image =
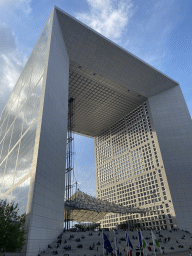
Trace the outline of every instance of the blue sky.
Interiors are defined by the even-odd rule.
[[[86,24],[140,58],[161,71],[178,82],[179,82],[191,116],[192,116],[192,14],[192,0],[176,0],[5,0],[0,0],[0,107],[1,112],[21,72],[23,67],[33,48],[54,5],[55,5]],[[75,136],[75,175],[79,182],[80,189],[95,195],[94,172],[94,149],[93,140],[85,137]]]

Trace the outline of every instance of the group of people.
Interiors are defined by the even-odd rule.
[[[56,248],[59,248],[61,244],[62,240],[62,234],[61,234],[56,238],[58,239],[57,242]],[[64,250],[71,250],[71,245],[66,245],[65,247],[64,245]],[[94,250],[95,246],[95,245],[94,241],[93,244],[89,246],[89,250]],[[71,240],[75,237],[74,235],[70,234],[69,239],[70,240]],[[53,251],[52,253],[53,255],[57,255],[58,253],[57,249],[56,251]],[[78,244],[77,247],[78,248],[83,248],[83,245],[82,244]],[[75,238],[77,239],[74,241],[79,242],[81,241],[80,238]],[[80,237],[83,239],[85,239],[85,236],[83,235]],[[48,248],[50,248],[51,250],[52,247],[49,243]],[[92,232],[87,235],[92,236],[93,236]],[[67,243],[67,241],[65,238],[64,243]],[[98,242],[97,245],[100,245],[100,242]],[[63,230],[63,232],[64,234],[66,230]],[[97,250],[98,253],[98,246],[96,250]],[[100,236],[100,233],[97,234]]]
[[[61,249],[68,250],[72,250],[71,245],[67,243],[71,240],[73,241],[72,247],[74,247],[73,249],[81,248],[85,247],[85,244],[83,244],[77,243],[75,247],[74,243],[75,241],[77,242],[81,242],[81,239],[85,239],[87,241],[86,246],[88,250],[92,250],[93,252],[92,253],[100,251],[98,245],[101,245],[102,242],[96,241],[96,243],[90,243],[89,241],[93,239],[94,240],[95,238],[88,237],[93,235],[92,231],[85,236],[83,233],[81,237],[79,235],[77,236],[73,234],[65,235],[66,240],[62,240],[62,237],[64,232],[60,234],[57,238],[57,242],[56,243],[55,248],[61,248],[62,243],[67,244]],[[152,236],[153,236],[155,232],[158,236],[156,241],[161,242],[167,243],[171,240],[171,236],[165,237],[167,233],[165,233],[165,234],[158,230],[155,231]],[[139,237],[139,233],[138,231],[138,235],[132,235],[131,238],[136,241]],[[116,238],[117,243],[121,243],[121,241],[128,241],[123,237],[117,240]],[[184,248],[184,247],[177,239],[176,242],[179,248]],[[122,249],[121,247],[122,253],[118,252],[120,256],[127,250],[122,247]],[[174,247],[173,241],[170,245],[171,247],[168,249],[174,250],[175,245]],[[53,249],[52,254],[57,256],[58,252],[58,251]],[[150,235],[150,237],[148,236],[142,239],[148,240],[152,239]],[[50,244],[49,243],[48,248],[52,249],[54,247]],[[149,243],[147,242],[148,246],[152,245],[154,244],[150,241]],[[98,232],[97,236],[101,236],[103,234],[100,232]],[[182,235],[181,239],[185,239],[185,234],[182,234]],[[113,250],[113,252],[108,255],[115,255]],[[164,254],[164,247],[161,247],[161,248]],[[105,234],[108,238],[109,240],[109,234]],[[110,241],[114,243],[114,239]],[[116,231],[115,234],[118,234],[118,231]],[[156,253],[157,249],[155,249]],[[173,230],[176,231],[178,230]],[[174,231],[169,231],[172,232]]]

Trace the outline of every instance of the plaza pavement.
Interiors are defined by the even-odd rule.
[[[61,243],[58,248],[57,241],[60,239],[56,239],[51,245],[52,248],[46,249],[44,253],[40,253],[41,256],[50,256],[54,255],[52,251],[57,251],[59,256],[103,256],[103,247],[102,232],[97,231],[75,232],[67,231],[61,235]],[[160,237],[154,230],[154,233],[157,239],[161,239],[159,243],[163,247],[164,255],[177,256],[189,256],[192,251],[188,248],[192,247],[192,234],[184,231],[179,230],[171,232],[167,230],[160,230]],[[122,255],[122,256],[126,256],[126,242],[119,240],[125,237],[125,231],[120,231],[116,234],[118,246]],[[133,256],[137,255],[136,254],[136,249],[139,243],[137,238],[138,236],[136,231],[127,231],[134,248],[133,251]],[[110,241],[113,248],[115,248],[114,241],[114,231],[103,231],[108,237]],[[142,231],[144,238],[150,238],[146,240],[148,243],[152,243],[152,240],[150,231]],[[64,249],[64,246],[68,246],[66,245],[71,245],[71,250]],[[148,251],[149,256],[153,255],[153,247],[151,244],[152,252]],[[166,237],[168,239],[169,236],[170,238],[169,242],[164,242]],[[162,255],[158,250],[156,253],[157,256]],[[92,251],[88,248],[91,246],[92,248],[94,244],[95,245]],[[183,246],[183,248],[178,248],[179,244]],[[82,248],[77,248],[78,245],[82,245]],[[79,242],[75,241],[80,238]],[[70,236],[74,236],[74,238],[70,238]],[[132,238],[135,237],[135,239]]]

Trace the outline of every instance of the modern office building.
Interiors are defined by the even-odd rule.
[[[126,206],[144,208],[148,210],[146,213],[122,214],[109,214],[101,221],[102,227],[113,229],[119,224],[126,223],[129,228],[156,229],[172,228],[177,226],[176,216],[167,178],[161,152],[155,127],[154,128],[153,118],[150,109],[149,101],[147,100],[110,127],[104,132],[95,138],[95,153],[96,167],[97,197],[112,202]]]
[[[68,99],[73,98],[75,107],[74,112],[74,132],[95,138],[97,196],[114,202],[132,206],[138,206],[150,209],[149,216],[110,216],[101,223],[106,227],[112,227],[116,222],[129,221],[145,227],[165,227],[173,224],[192,232],[192,188],[191,184],[192,176],[192,122],[184,99],[179,84],[75,19],[55,6],[9,98],[1,116],[0,128],[0,198],[18,203],[20,209],[19,213],[26,213],[27,218],[28,236],[24,254],[35,255],[56,238],[63,229],[65,176],[66,142],[68,111]]]

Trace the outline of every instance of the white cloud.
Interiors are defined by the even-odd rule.
[[[132,8],[132,4],[130,0],[125,0],[127,1],[121,0],[117,1],[111,0],[87,0],[88,3],[90,7],[90,12],[88,13],[77,13],[76,18],[80,20],[98,32],[107,37],[113,40],[117,40],[118,39],[122,36],[122,32],[123,30],[127,25],[133,13]]]
[[[165,1],[164,0],[153,3],[150,0],[148,5],[138,5],[137,10],[134,14],[131,25],[128,32],[127,39],[122,45],[126,49],[137,56],[151,65],[163,71],[164,71],[164,61],[170,58],[169,51],[168,43],[168,39],[174,27],[176,22],[176,17],[175,19],[176,12],[174,4],[175,0]]]
[[[168,2],[163,0],[154,2],[149,0],[147,3],[133,4],[132,0],[86,0],[90,8],[89,11],[82,13],[77,13],[76,18],[80,20],[98,32],[114,41],[129,51],[148,63],[164,72],[164,62],[165,58],[169,58],[169,50],[167,44],[167,40],[174,27],[176,20],[175,16],[177,13],[175,5],[174,7],[175,0],[171,0]]]
[[[0,115],[5,104],[21,72],[26,61],[26,57],[19,51],[17,47],[15,38],[16,38],[8,24],[15,18],[19,19],[21,14],[28,15],[31,11],[31,4],[32,0],[0,0]]]
[[[33,0],[0,0],[0,9],[4,11],[2,12],[6,12],[7,15],[16,10],[21,10],[23,13],[28,14],[31,12],[31,1]]]
[[[21,54],[18,50],[15,42],[15,38],[10,28],[8,27],[0,26],[0,113],[1,113],[4,106],[21,72],[26,61],[26,57]]]

